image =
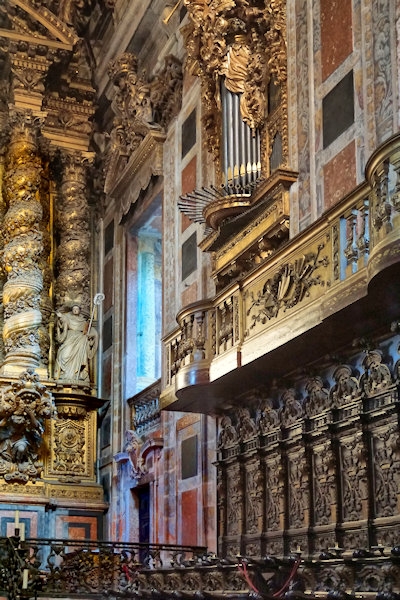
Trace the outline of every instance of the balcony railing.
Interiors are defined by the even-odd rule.
[[[326,318],[367,295],[369,285],[375,276],[400,260],[400,134],[390,139],[371,157],[366,168],[366,181],[306,230],[272,253],[260,253],[240,271],[242,245],[229,244],[223,259],[225,276],[228,266],[232,271],[231,283],[221,289],[214,298],[187,307],[178,314],[179,327],[164,339],[164,353],[162,407],[171,406],[177,398],[182,400],[192,386],[199,383],[211,383],[240,366],[248,364],[317,325]],[[219,290],[219,267],[217,263],[214,273]],[[182,409],[188,408],[187,401],[178,403]]]
[[[158,380],[128,400],[128,403],[131,408],[131,427],[140,437],[159,426],[161,421],[159,396],[160,397],[161,384],[160,380]]]

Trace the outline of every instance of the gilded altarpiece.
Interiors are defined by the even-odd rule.
[[[96,483],[95,467],[97,420],[97,409],[102,403],[95,399],[93,358],[96,352],[98,335],[94,323],[96,301],[91,299],[96,290],[91,252],[94,247],[90,237],[90,203],[93,187],[88,176],[91,154],[89,150],[95,94],[91,84],[91,72],[85,45],[79,37],[79,8],[72,2],[34,4],[28,0],[7,0],[0,12],[1,45],[8,58],[0,62],[2,78],[0,116],[2,125],[1,214],[2,251],[1,255],[3,309],[0,322],[3,341],[0,371],[0,451],[1,503],[24,503],[32,508],[29,527],[46,506],[57,511],[58,502],[77,508],[91,504],[93,510],[104,508],[102,488]],[[50,519],[38,534],[47,537],[52,535]],[[70,367],[73,351],[77,357],[75,366]]]

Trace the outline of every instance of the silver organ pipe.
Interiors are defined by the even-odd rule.
[[[239,102],[239,98],[238,94],[232,94],[233,102],[233,123],[234,155],[234,162],[233,175],[234,185],[237,186],[239,185],[240,153],[239,138],[239,125],[241,118],[240,113]]]
[[[222,117],[223,153],[222,162],[225,184],[238,188],[242,188],[247,186],[253,182],[260,176],[261,170],[260,145],[260,135],[258,130],[253,130],[243,121],[240,111],[240,94],[233,93],[228,90],[222,81],[221,88],[222,110]]]

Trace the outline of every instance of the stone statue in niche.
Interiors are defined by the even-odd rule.
[[[90,379],[89,362],[95,355],[98,345],[98,333],[91,325],[81,313],[81,308],[78,304],[74,304],[69,312],[57,312],[58,319],[56,335],[57,341],[60,345],[56,357],[54,378],[62,380],[75,381],[90,384]]]

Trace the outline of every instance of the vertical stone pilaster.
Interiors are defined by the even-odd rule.
[[[5,358],[0,370],[1,374],[18,375],[27,369],[37,369],[41,364],[41,354],[38,331],[42,321],[40,309],[40,296],[43,286],[43,278],[39,263],[43,248],[42,236],[39,225],[43,215],[39,192],[42,169],[42,165],[38,150],[38,134],[41,121],[30,111],[14,111],[10,116],[11,136],[6,159],[5,186],[5,195],[8,208],[3,223],[4,249],[2,259],[3,268],[6,273],[6,281],[3,288],[4,319],[3,336],[5,348]]]

